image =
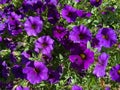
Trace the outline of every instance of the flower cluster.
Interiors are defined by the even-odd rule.
[[[119,52],[119,33],[116,29],[120,26],[116,23],[118,19],[112,20],[112,18],[110,22],[107,21],[107,14],[102,14],[102,8],[103,0],[75,0],[70,3],[70,1],[66,0],[65,3],[61,0],[22,0],[18,1],[14,0],[0,0],[0,71],[0,90],[70,90],[68,89],[75,90],[83,90],[85,87],[85,90],[92,90],[90,85],[95,81],[102,82],[99,86],[103,86],[101,88],[106,90],[111,89],[105,83],[107,82],[103,79],[108,79],[114,82],[120,82],[120,64],[117,60],[117,56],[119,57],[118,50]],[[110,7],[105,7],[105,12],[117,12],[118,13],[117,9],[112,6],[108,6]],[[92,79],[88,80],[90,84],[86,84],[88,78]],[[116,63],[114,62],[113,58],[116,59]],[[101,20],[94,20],[99,18]],[[90,87],[85,86],[83,85],[87,85]],[[104,17],[106,18],[104,21]]]

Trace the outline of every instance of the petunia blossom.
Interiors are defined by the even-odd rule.
[[[45,66],[42,62],[36,61],[32,62],[29,62],[27,63],[25,68],[23,69],[23,73],[27,75],[26,78],[31,84],[37,84],[44,80],[47,80],[48,78],[48,70],[46,66],[46,64]]]
[[[78,26],[74,26],[71,32],[70,33],[69,37],[70,39],[71,40],[75,43],[81,43],[82,42],[87,43],[87,41],[90,41],[92,37],[92,35],[90,31],[86,26],[82,25]]]
[[[107,48],[108,48],[112,47],[116,42],[117,44],[117,36],[115,32],[112,28],[101,28],[96,35],[96,39],[98,39],[99,40],[101,45]]]
[[[36,17],[30,16],[26,21],[24,24],[24,28],[28,35],[29,36],[37,36],[37,34],[38,34],[42,31],[43,25],[43,21],[39,18],[41,17],[35,16]]]

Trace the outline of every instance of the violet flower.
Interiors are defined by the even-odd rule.
[[[42,31],[43,25],[43,23],[41,19],[37,16],[34,17],[30,16],[26,21],[24,24],[25,31],[27,32],[28,36],[37,36],[37,34],[38,34]]]
[[[96,35],[96,39],[98,39],[99,40],[101,45],[107,48],[109,48],[113,46],[117,41],[117,36],[115,32],[112,28],[101,28]]]
[[[23,73],[27,75],[26,79],[32,84],[37,84],[44,80],[47,80],[48,78],[48,70],[46,66],[41,62],[37,61],[33,61],[35,62],[29,62],[27,63],[25,68],[23,69]]]
[[[77,10],[73,7],[69,5],[64,5],[66,6],[62,9],[61,14],[64,19],[67,19],[65,20],[69,23],[75,22],[75,21],[77,17]]]
[[[86,26],[82,25],[78,26],[74,26],[71,32],[70,33],[69,37],[70,39],[71,40],[75,43],[81,43],[82,42],[87,43],[87,41],[90,41],[92,37],[92,35],[90,31]]]
[[[38,53],[47,54],[51,53],[51,52],[53,49],[54,40],[49,36],[43,36],[39,38],[37,38],[39,39],[35,41],[35,49],[34,50]]]

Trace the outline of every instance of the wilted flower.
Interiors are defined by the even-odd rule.
[[[101,45],[99,40],[95,38],[93,38],[92,41],[91,45],[93,48],[97,48],[97,49],[100,53],[102,46],[103,45]]]
[[[55,26],[53,29],[53,33],[54,37],[58,39],[59,40],[60,40],[65,36],[67,32],[65,28],[62,26]]]
[[[29,59],[32,55],[32,51],[28,50],[29,51],[23,51],[21,54],[21,64],[25,64],[30,61]]]
[[[105,76],[105,72],[108,61],[109,57],[109,55],[104,52],[105,53],[103,53],[98,57],[98,61],[94,69],[93,74],[94,74],[98,77],[102,77]]]
[[[7,78],[9,75],[9,68],[6,62],[5,61],[1,61],[0,59],[0,77],[3,78]]]
[[[48,76],[49,76],[48,81],[49,83],[54,84],[59,82],[61,75],[61,74],[63,71],[61,66],[60,66],[55,70],[49,69]]]
[[[12,73],[14,74],[15,78],[19,78],[23,79],[25,76],[25,74],[23,74],[22,69],[23,69],[22,66],[18,65],[14,65],[12,68]]]
[[[110,7],[106,7],[106,10],[113,12],[115,12],[116,8],[112,6],[108,6]]]
[[[53,5],[48,5],[48,16],[47,14],[48,18],[48,21],[52,24],[56,24],[59,19],[60,19],[60,15],[58,11],[57,12],[57,8]]]

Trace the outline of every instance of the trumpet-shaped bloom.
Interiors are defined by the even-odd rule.
[[[98,32],[96,36],[96,37],[100,42],[101,45],[107,48],[109,48],[113,46],[117,41],[117,37],[115,31],[113,29],[109,28],[101,28]]]
[[[67,22],[70,23],[75,22],[75,21],[77,17],[77,10],[71,6],[69,5],[64,5],[66,6],[62,9],[61,13],[63,18],[66,19]]]
[[[81,26],[77,26],[73,27],[73,30],[71,31],[69,36],[70,40],[71,40],[75,43],[81,43],[82,42],[87,43],[87,41],[91,40],[92,35],[90,31],[86,26],[82,25]]]
[[[24,28],[28,35],[29,36],[37,36],[37,34],[39,34],[42,30],[43,24],[42,20],[38,17],[37,16],[35,17],[30,16],[26,21],[24,24]]]
[[[54,40],[50,38],[52,37],[49,36],[43,36],[39,38],[38,39],[35,43],[35,51],[39,53],[46,54],[50,54],[53,49]]]
[[[48,70],[46,66],[41,62],[37,61],[33,61],[35,62],[29,62],[27,63],[25,68],[23,69],[23,73],[24,73],[28,76],[26,77],[29,82],[33,84],[35,84],[39,83],[43,80],[47,80],[48,78]]]

